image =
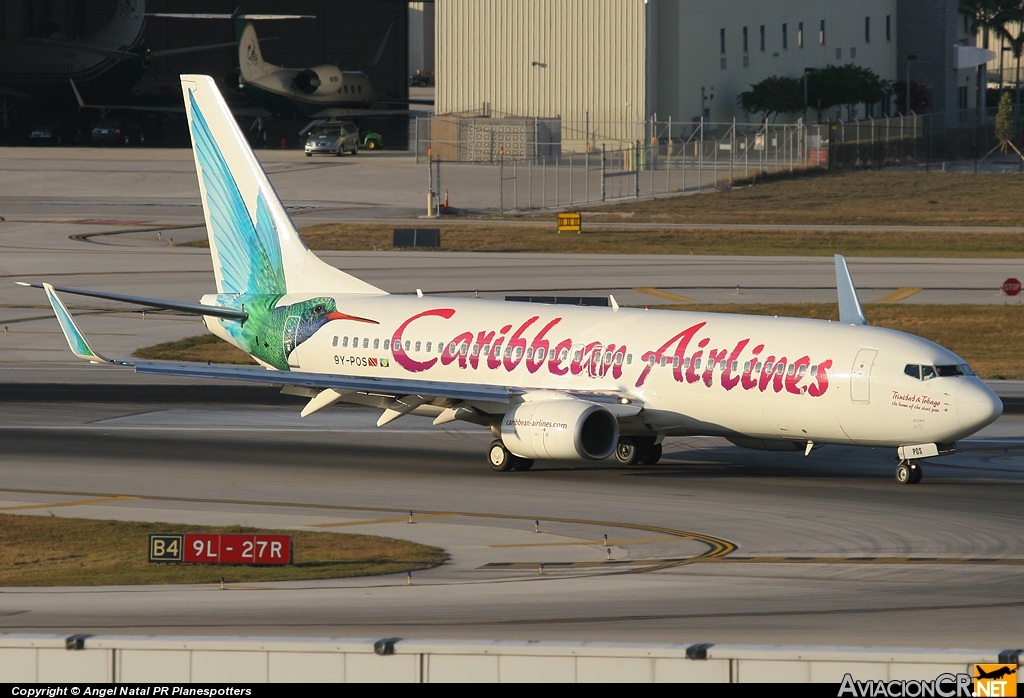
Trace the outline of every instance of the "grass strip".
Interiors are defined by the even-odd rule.
[[[938,231],[833,231],[793,230],[779,231],[720,229],[593,230],[579,234],[557,234],[553,218],[549,228],[507,225],[430,223],[441,228],[441,250],[461,252],[505,252],[583,254],[674,254],[772,256],[829,256],[838,253],[854,257],[891,257],[1018,258],[1022,256],[1021,233],[997,231],[975,232]],[[392,251],[392,226],[376,224],[322,224],[302,229],[301,234],[310,248],[316,250],[373,250]],[[186,244],[197,247],[209,247],[205,239]]]
[[[256,365],[256,363],[247,353],[212,334],[207,334],[185,338],[181,340],[161,343],[136,350],[133,354],[134,357],[152,360],[157,360],[246,365]]]
[[[1019,348],[1024,345],[1024,305],[961,305],[876,303],[864,305],[867,319],[871,324],[907,332],[933,341],[953,351],[968,361],[979,375],[986,378],[1024,379],[1024,353]],[[651,305],[650,307],[672,310],[796,317],[838,320],[838,306],[830,303],[784,304],[686,304]],[[211,334],[138,350],[134,355],[176,361],[217,361],[229,349],[248,357]],[[172,345],[181,345],[186,348],[178,352]]]
[[[223,575],[229,583],[334,578],[400,573],[435,566],[448,559],[443,549],[402,540],[368,535],[299,531],[272,531],[241,526],[223,527],[0,514],[0,586],[77,586],[206,583],[217,583]],[[259,567],[239,565],[156,564],[147,562],[148,533],[280,533],[293,535],[294,565],[279,567]]]

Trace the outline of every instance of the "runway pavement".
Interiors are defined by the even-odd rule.
[[[381,430],[372,426],[378,415],[358,408],[332,408],[302,420],[284,397],[192,382],[193,397],[182,396],[176,381],[72,362],[42,292],[13,285],[24,280],[191,301],[214,289],[209,255],[201,249],[168,245],[203,234],[191,160],[175,153],[147,158],[124,150],[106,159],[76,154],[72,162],[21,156],[0,163],[0,408],[0,512],[365,532],[412,539],[445,547],[452,562],[418,574],[410,587],[402,577],[257,585],[78,589],[0,589],[0,632],[124,632],[128,633],[436,637],[931,646],[1020,646],[1024,618],[1022,517],[1024,419],[1005,415],[957,454],[928,464],[922,485],[902,488],[891,482],[895,456],[887,451],[826,447],[804,456],[743,451],[717,439],[671,439],[659,466],[624,468],[611,463],[541,463],[528,473],[492,474],[484,462],[487,431],[406,417]],[[326,260],[390,291],[499,297],[525,292],[615,296],[624,305],[667,302],[652,290],[708,302],[834,301],[834,271],[829,258],[391,253],[324,253]],[[271,176],[302,225],[315,220],[375,217],[390,220],[415,215],[421,197],[409,162],[380,160],[379,179],[352,177],[352,160],[296,164],[272,158]],[[906,287],[923,289],[901,302],[1002,303],[996,289],[1004,277],[1022,274],[1019,260],[853,259],[850,268],[866,302]],[[146,345],[204,332],[196,319],[118,311],[109,303],[68,297],[73,311],[100,351],[119,357]]]
[[[528,473],[493,474],[483,460],[488,432],[466,426],[433,427],[418,417],[374,430],[375,412],[343,407],[300,420],[296,408],[195,404],[8,403],[0,407],[2,469],[0,511],[27,514],[218,524],[382,534],[443,546],[453,557],[445,566],[417,573],[410,588],[403,576],[251,585],[220,591],[214,583],[228,569],[210,568],[210,586],[0,590],[0,632],[122,632],[126,633],[437,637],[932,646],[1017,646],[1024,623],[1024,541],[1019,534],[1024,477],[1024,440],[1024,419],[1003,417],[964,452],[928,464],[920,487],[893,484],[890,452],[826,446],[808,456],[742,451],[718,439],[670,439],[659,466],[626,468],[610,463],[539,463]],[[613,560],[607,561],[603,536],[608,535]]]

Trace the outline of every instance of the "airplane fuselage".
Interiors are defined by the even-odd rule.
[[[635,396],[645,407],[637,416],[619,421],[622,434],[715,435],[744,440],[895,446],[922,443],[952,443],[998,418],[1002,404],[961,358],[932,342],[893,330],[816,320],[632,309],[591,308],[451,298],[329,295],[342,312],[376,320],[377,325],[328,322],[304,339],[285,326],[264,335],[261,344],[278,342],[290,348],[278,369],[358,376],[403,378],[505,386],[522,391],[604,391]],[[227,328],[236,321],[207,319],[210,330],[273,366],[274,359],[260,357],[261,348],[240,344]],[[924,380],[907,374],[907,366],[943,367],[942,374]],[[314,296],[289,294],[276,301],[277,308],[301,304]],[[202,303],[238,306],[234,296],[205,296]],[[418,414],[435,415],[429,405],[419,409]]]

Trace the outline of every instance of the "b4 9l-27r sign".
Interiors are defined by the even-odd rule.
[[[239,534],[156,533],[149,535],[149,562],[180,563],[247,564],[258,565],[287,565],[293,562],[292,536],[286,535]]]

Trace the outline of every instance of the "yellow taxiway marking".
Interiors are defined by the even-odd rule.
[[[918,293],[923,289],[920,288],[900,288],[893,292],[877,299],[873,302],[880,303],[892,303],[900,301],[910,297]]]
[[[650,566],[669,567],[685,563],[751,563],[755,564],[772,563],[799,564],[870,564],[893,565],[916,564],[963,565],[1024,565],[1024,558],[948,558],[884,557],[873,558],[837,557],[727,557],[696,556],[691,558],[635,559],[565,562],[545,562],[545,568],[549,570],[606,567]],[[516,563],[490,563],[483,565],[477,569],[500,570],[515,569],[536,570],[540,562],[518,562]]]
[[[404,517],[399,517],[370,520],[363,520],[333,523],[309,524],[310,527],[323,528],[367,525],[393,523],[408,522],[408,516]],[[426,519],[445,518],[460,516],[456,513],[436,513],[432,514],[416,514],[413,518],[413,522]]]
[[[577,546],[594,546],[628,544],[655,542],[679,541],[681,539],[677,537],[673,538],[660,537],[658,538],[646,538],[597,541],[559,542],[518,544],[499,544],[487,545],[491,548],[515,548],[538,547]]]
[[[102,503],[139,498],[134,496],[114,496],[108,497],[89,499],[71,501],[67,502],[35,504],[31,505],[22,505],[10,507],[1,507],[0,511],[10,511],[32,509],[41,509],[58,507],[77,506]]]
[[[697,300],[684,296],[661,290],[656,288],[646,287],[637,287],[632,290],[648,295],[680,303],[700,303]]]

